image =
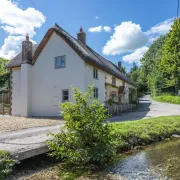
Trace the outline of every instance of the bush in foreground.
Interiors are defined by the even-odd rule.
[[[6,178],[12,171],[13,166],[18,162],[16,160],[12,160],[9,153],[6,151],[0,150],[0,180],[2,180],[6,179]]]
[[[171,136],[174,134],[176,134],[180,135],[180,116],[167,116],[165,117],[160,117],[135,121],[131,121],[119,123],[113,123],[113,128],[114,140],[116,143],[118,153],[119,152],[121,152],[129,150],[136,146],[142,146],[150,144],[150,143],[162,140]]]
[[[137,146],[147,145],[153,142],[162,140],[168,138],[174,134],[180,134],[180,116],[169,116],[165,117],[161,117],[134,121],[122,122],[112,123],[113,128],[111,133],[115,135],[113,141],[116,142],[116,147],[119,153],[122,153],[131,149]],[[34,175],[32,179],[48,179],[52,178],[57,179],[118,179],[115,177],[106,177],[107,169],[98,168],[98,166],[91,168],[87,165],[83,166],[78,166],[80,165],[70,167],[66,166],[65,167],[63,162],[54,168],[47,171],[42,171],[39,173]],[[101,176],[104,172],[105,176],[98,177],[98,173]],[[118,158],[119,161],[119,155]]]
[[[108,118],[107,112],[103,104],[97,99],[92,98],[93,92],[93,87],[89,87],[89,92],[82,94],[77,88],[73,88],[74,92],[74,97],[75,103],[70,102],[66,102],[61,105],[62,110],[61,115],[63,115],[66,122],[65,125],[58,134],[50,134],[53,136],[53,140],[49,141],[48,142],[49,149],[52,150],[50,155],[63,160],[70,163],[84,164],[91,163],[97,163],[101,164],[109,160],[113,157],[115,150],[113,142],[114,142],[111,134],[112,130],[110,124],[105,123],[105,119]]]
[[[165,102],[175,104],[180,104],[180,96],[167,95],[164,95],[160,96],[156,96],[152,98],[155,100],[161,102]]]

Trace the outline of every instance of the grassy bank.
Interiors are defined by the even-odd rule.
[[[163,95],[161,96],[154,96],[153,99],[160,102],[165,102],[175,104],[180,104],[180,96],[167,95]]]
[[[117,146],[118,153],[122,153],[131,149],[138,146],[144,146],[149,144],[169,137],[175,134],[180,134],[180,116],[168,116],[166,117],[161,117],[149,119],[134,121],[116,123],[112,123],[113,129],[112,133],[114,134],[114,140]],[[61,162],[59,165],[49,169],[36,173],[29,177],[25,178],[27,180],[32,179],[30,180],[49,179],[80,179],[78,180],[85,179],[113,179],[111,180],[118,179],[115,175],[110,174],[102,169],[98,170],[95,166],[95,171],[88,167],[88,164],[85,169],[81,167],[71,167],[69,171],[68,168],[64,167]]]
[[[121,152],[129,150],[134,147],[137,146],[142,146],[147,145],[153,142],[159,141],[166,138],[170,137],[173,134],[180,134],[180,116],[168,116],[166,117],[161,117],[142,120],[125,122],[119,123],[113,123],[113,129],[114,127],[113,133],[115,136],[115,141],[117,145],[117,148],[118,152]]]

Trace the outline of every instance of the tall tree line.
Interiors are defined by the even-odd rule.
[[[176,19],[173,24],[171,29],[167,35],[159,37],[156,41],[153,42],[153,43],[140,61],[141,62],[141,66],[139,67],[134,64],[129,74],[130,78],[137,83],[138,88],[140,92],[145,92],[150,91],[152,95],[158,95],[164,93],[168,93],[177,94],[178,90],[180,90],[180,19]]]

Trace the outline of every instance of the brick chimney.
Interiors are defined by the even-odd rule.
[[[121,61],[119,61],[118,63],[118,67],[121,71]]]
[[[86,44],[86,33],[84,33],[82,28],[81,26],[80,31],[77,35],[77,39],[81,41],[82,43]]]
[[[33,42],[29,41],[29,36],[27,33],[26,38],[26,40],[22,42],[22,64],[32,64],[32,43]]]

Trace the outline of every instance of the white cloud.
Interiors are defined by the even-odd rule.
[[[134,51],[133,53],[126,55],[122,57],[123,61],[127,62],[128,63],[138,62],[143,56],[145,52],[146,53],[148,49],[149,48],[145,46],[140,48],[139,48]]]
[[[2,57],[11,58],[20,51],[21,41],[26,37],[24,36],[28,33],[31,38],[36,34],[35,29],[36,28],[40,28],[45,21],[45,17],[44,16],[40,11],[36,10],[33,8],[28,8],[24,10],[23,10],[19,7],[18,7],[17,3],[13,2],[9,0],[1,0],[0,7],[0,20],[1,28],[8,33],[9,36],[4,40],[4,44],[0,49],[0,56]]]
[[[160,23],[159,23],[151,28],[151,29],[147,31],[147,34],[153,34],[157,33],[161,35],[164,35],[165,34],[170,30],[174,20],[174,18],[169,18],[171,19],[168,19]]]
[[[164,35],[170,31],[168,30],[170,30],[174,20],[174,18],[169,18],[171,19],[168,19],[155,25],[156,26],[150,27],[152,28],[145,33],[151,38],[149,38],[149,42],[151,42],[151,43],[156,40],[159,36]]]
[[[92,27],[88,29],[88,31],[93,33],[94,32],[101,32],[103,30],[102,26],[98,26],[96,27]]]
[[[103,54],[108,55],[118,55],[124,53],[131,52],[131,53],[122,57],[123,60],[128,63],[137,62],[142,58],[145,52],[147,52],[148,48],[147,46],[148,46],[154,41],[162,35],[164,35],[169,32],[173,23],[174,19],[175,18],[171,18],[159,23],[152,27],[147,31],[146,32],[142,32],[140,25],[130,22],[123,22],[119,25],[114,25],[114,33],[110,38],[102,50]]]
[[[103,28],[105,32],[111,32],[111,27],[107,26],[104,26]]]
[[[143,32],[142,31],[140,25],[138,24],[133,23],[129,21],[130,22],[122,22],[118,27],[117,25],[114,29],[115,31],[114,33],[110,38],[106,44],[103,48],[102,52],[106,55],[116,55],[121,54],[125,52],[131,52],[145,45],[148,41],[148,36]]]
[[[98,20],[100,18],[97,16],[94,17]]]
[[[92,27],[88,29],[88,32],[94,33],[95,32],[102,32],[104,30],[106,32],[111,32],[111,27],[107,26],[102,27],[104,26],[95,26],[97,27]]]
[[[4,44],[1,48],[0,51],[0,57],[3,57],[7,59],[12,59],[17,53],[18,52],[22,51],[21,50],[21,44],[24,39],[25,41],[25,37],[23,36],[13,36],[9,35],[6,39],[5,37]],[[31,41],[35,44],[37,43],[31,39]]]

